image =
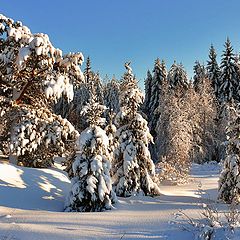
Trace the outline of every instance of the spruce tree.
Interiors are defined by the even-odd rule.
[[[193,82],[195,90],[198,92],[200,92],[203,84],[204,78],[205,80],[207,73],[206,75],[206,71],[204,65],[200,64],[200,62],[198,61],[196,61],[194,66],[193,68],[194,72],[194,76],[193,78],[194,82]]]
[[[237,91],[239,83],[238,84],[237,77],[237,71],[236,66],[234,60],[233,48],[229,39],[228,37],[225,43],[225,49],[222,56],[221,65],[221,84],[219,90],[219,95],[220,101],[231,101],[232,99],[237,100]]]
[[[86,62],[86,66],[83,72],[85,77],[85,80],[87,84],[91,81],[93,73],[91,69],[91,61],[89,56],[88,55]]]
[[[152,141],[152,136],[150,135],[146,120],[138,113],[138,109],[143,100],[143,95],[137,86],[137,82],[128,63],[126,63],[125,66],[127,70],[123,77],[123,81],[121,86],[120,101],[120,110],[116,117],[115,122],[117,127],[116,140],[118,141],[113,164],[113,175],[115,191],[118,196],[127,197],[142,192],[146,195],[150,194],[152,195],[159,194],[159,189],[153,179],[155,172],[155,168],[148,149],[149,142]]]
[[[154,141],[156,140],[157,136],[156,128],[157,122],[159,118],[159,113],[157,109],[161,100],[161,91],[163,82],[165,82],[167,78],[167,71],[166,66],[164,61],[160,62],[158,58],[155,62],[154,71],[153,69],[154,74],[152,82],[151,93],[149,105],[148,120],[149,118],[149,126],[150,132],[153,137]],[[153,143],[150,143],[149,149],[150,147],[151,154],[155,162],[157,159],[157,154],[155,146]]]
[[[181,88],[183,89],[187,89],[188,85],[188,79],[187,74],[182,64],[177,64],[175,61],[174,63],[171,67],[167,77],[169,84],[172,90],[173,89]]]
[[[145,80],[145,97],[144,104],[143,109],[144,107],[144,112],[148,117],[150,113],[150,107],[151,91],[153,78],[151,73],[148,69],[147,74],[147,76]]]
[[[221,78],[220,80],[221,74],[221,72],[217,62],[217,55],[215,50],[212,44],[209,51],[209,59],[207,63],[208,78],[210,79],[213,90],[216,97],[216,99],[220,100],[219,99],[219,91],[221,83]]]
[[[105,119],[102,117],[105,106],[101,105],[93,99],[82,109],[82,114],[86,115],[89,126],[81,134],[78,140],[78,151],[73,162],[72,167],[73,177],[71,180],[71,190],[67,198],[65,205],[65,211],[72,212],[93,212],[111,209],[113,204],[116,200],[115,194],[112,189],[112,184],[110,175],[111,161],[108,149],[109,145],[109,140],[105,132],[102,128]]]
[[[167,73],[166,67],[164,61],[161,63],[159,58],[158,57],[155,61],[155,63],[153,71],[154,73],[151,86],[151,90],[149,106],[149,115],[152,118],[153,115],[158,106],[161,92],[161,88],[162,82],[166,79]],[[155,124],[153,121],[150,125],[152,126],[151,129],[151,130],[154,128]]]
[[[228,124],[227,129],[227,134],[228,138],[227,143],[227,150],[222,171],[220,175],[219,182],[218,196],[219,200],[221,200],[226,203],[239,203],[240,201],[240,145],[240,141],[239,137],[240,131],[240,112],[239,107],[233,105],[230,107],[231,119]]]

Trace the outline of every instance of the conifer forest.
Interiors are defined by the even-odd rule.
[[[0,14],[0,224],[0,240],[57,239],[150,239],[191,240],[240,239],[240,56],[227,35],[221,49],[215,48],[214,42],[208,46],[209,50],[204,62],[197,59],[193,64],[192,76],[186,70],[184,64],[176,59],[171,63],[159,53],[145,74],[144,82],[138,78],[134,68],[134,59],[126,59],[118,68],[122,72],[121,77],[102,75],[101,69],[94,69],[94,58],[89,54],[83,54],[79,43],[79,50],[67,53],[59,46],[54,44],[47,30],[43,33],[34,33],[24,22],[24,13],[22,19],[16,19]]]

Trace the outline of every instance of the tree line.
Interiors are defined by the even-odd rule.
[[[197,62],[194,67],[194,79],[189,80],[182,64],[174,63],[168,72],[164,61],[156,60],[152,74],[149,70],[145,83],[145,96],[140,90],[129,62],[125,63],[125,72],[119,81],[115,78],[102,80],[99,73],[92,70],[89,56],[84,71],[80,68],[84,60],[82,52],[63,54],[61,50],[53,46],[47,35],[42,33],[34,34],[20,22],[0,15],[0,114],[1,118],[0,129],[0,150],[6,154],[16,155],[19,165],[30,167],[48,167],[54,164],[54,156],[63,156],[65,166],[72,183],[65,207],[65,211],[99,211],[110,208],[116,201],[116,196],[128,197],[135,194],[160,195],[159,182],[166,179],[176,182],[183,182],[187,179],[192,162],[202,163],[213,160],[219,161],[229,155],[229,147],[237,142],[231,140],[227,143],[229,130],[225,130],[231,121],[236,125],[236,111],[239,98],[239,58],[234,55],[230,40],[226,41],[221,63],[219,68],[213,46],[210,49],[207,67]]]

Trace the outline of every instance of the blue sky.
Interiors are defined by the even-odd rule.
[[[189,75],[192,76],[192,68],[195,60],[206,61],[210,44],[213,43],[220,56],[226,36],[230,37],[236,53],[240,51],[240,0],[234,0],[131,0],[58,0],[42,0],[38,1],[26,0],[21,1],[17,0],[3,1],[1,3],[1,13],[16,20],[20,20],[34,32],[43,32],[48,34],[54,46],[62,49],[65,53],[71,51],[82,51],[85,56],[90,55],[94,70],[99,70],[102,77],[107,74],[111,77],[114,73],[118,78],[124,73],[124,61],[131,60],[133,69],[142,86],[148,68],[152,70],[154,61],[158,57],[166,61],[168,67],[175,61],[183,63]]]

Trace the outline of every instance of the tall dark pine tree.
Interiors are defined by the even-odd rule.
[[[168,74],[168,81],[171,89],[181,88],[186,89],[188,88],[188,81],[187,74],[182,64],[176,64],[176,62],[175,61],[173,65],[172,65]]]
[[[160,75],[161,67],[161,63],[159,58],[158,57],[155,61],[155,63],[153,71],[154,75],[153,76],[151,89],[151,93],[149,105],[149,114],[151,117],[157,107],[159,102],[159,98],[161,85],[161,79]]]
[[[219,90],[221,82],[220,80],[221,74],[221,72],[217,62],[217,55],[215,50],[212,44],[209,51],[209,59],[207,63],[207,69],[208,77],[211,82],[212,87],[215,95],[218,100],[219,98]]]
[[[157,122],[159,118],[159,111],[156,111],[159,106],[160,100],[161,102],[161,91],[163,82],[167,82],[167,71],[166,66],[164,61],[160,62],[160,60],[156,58],[154,69],[153,71],[154,73],[152,81],[151,91],[151,95],[149,105],[149,112],[148,116],[149,122],[149,128],[155,142],[157,135],[156,128]],[[154,144],[150,144],[150,146],[149,146],[152,157],[154,161],[157,161],[157,156]]]
[[[88,55],[86,62],[86,66],[84,70],[84,72],[85,80],[87,84],[90,82],[90,78],[91,79],[93,74],[91,68],[91,63],[90,58]]]
[[[159,104],[160,97],[161,93],[161,88],[163,81],[165,81],[167,77],[167,72],[166,68],[165,63],[164,61],[160,62],[159,57],[157,60],[156,58],[154,69],[153,71],[154,73],[152,81],[151,94],[149,105],[149,116],[151,117],[149,125],[150,126],[150,130],[153,134],[153,132],[156,126],[156,120],[154,115],[156,112],[155,110],[158,108]]]
[[[151,91],[152,82],[153,80],[151,72],[148,69],[147,74],[147,78],[145,80],[145,94],[144,107],[144,111],[147,116],[149,116],[150,109],[150,105]]]
[[[203,84],[203,82],[207,75],[206,70],[204,66],[205,65],[200,64],[200,62],[198,61],[196,61],[194,66],[193,68],[194,72],[194,76],[193,78],[194,82],[193,82],[195,90],[198,92],[200,92]]]
[[[233,48],[229,39],[228,37],[225,43],[225,49],[222,56],[221,67],[222,72],[221,75],[221,83],[219,91],[219,96],[221,102],[226,101],[237,100],[237,92],[238,86],[237,75],[237,71],[234,58],[233,49]]]
[[[236,80],[238,84],[236,91],[236,101],[239,102],[240,102],[240,59],[238,54],[236,54],[234,60],[236,72]]]

